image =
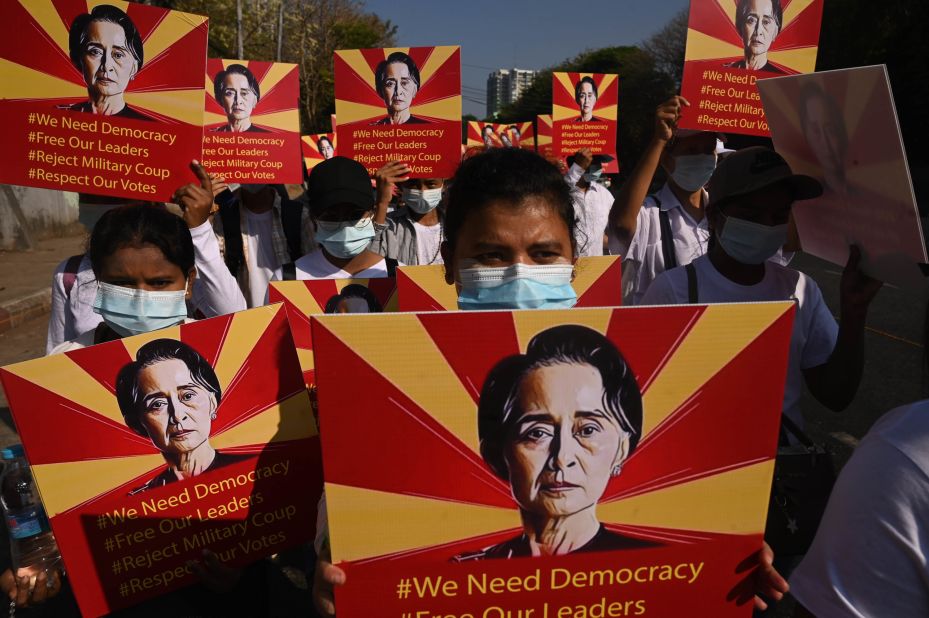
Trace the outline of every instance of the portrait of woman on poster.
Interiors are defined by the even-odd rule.
[[[154,120],[148,116],[135,110],[126,104],[124,96],[129,84],[143,67],[144,55],[142,37],[133,22],[123,10],[110,5],[98,5],[89,12],[75,18],[69,30],[69,53],[72,64],[81,72],[88,90],[88,100],[66,107],[72,111],[145,120]]]
[[[780,0],[739,0],[736,10],[735,25],[737,32],[743,43],[744,56],[742,60],[727,64],[726,67],[770,72],[783,74],[783,71],[769,62],[768,55],[770,48],[780,33],[783,21],[783,12]]]
[[[494,473],[509,484],[521,516],[524,531],[519,536],[477,552],[455,556],[456,561],[515,558],[627,549],[655,546],[649,541],[626,536],[607,529],[598,519],[596,509],[611,479],[621,474],[622,465],[634,451],[642,432],[642,398],[634,374],[617,348],[603,334],[580,325],[560,325],[541,332],[530,341],[526,353],[507,357],[495,365],[484,382],[478,406],[478,428],[481,456]]]
[[[383,311],[381,304],[368,287],[357,284],[349,284],[338,294],[329,299],[325,307],[325,313],[329,314],[346,313],[379,313]]]
[[[812,82],[804,85],[801,89],[799,111],[802,130],[809,147],[822,169],[822,178],[825,195],[848,197],[849,185],[847,178],[847,157],[849,140],[842,110],[833,97],[823,90],[820,85]]]
[[[403,52],[393,52],[383,61],[379,63],[375,71],[375,89],[377,93],[383,100],[386,107],[386,116],[372,124],[377,125],[418,124],[428,122],[412,115],[410,108],[420,88],[420,73],[418,67],[409,55]]]
[[[331,159],[334,155],[334,147],[331,141],[327,136],[324,135],[319,137],[317,141],[318,150],[325,160]]]
[[[222,393],[218,378],[209,363],[193,348],[182,342],[169,339],[157,339],[142,346],[136,354],[136,360],[125,365],[118,373],[115,387],[117,402],[127,427],[149,440],[162,453],[168,467],[145,484],[131,491],[131,495],[192,477],[246,459],[248,456],[227,454],[214,449],[209,441],[212,422],[216,419]]]
[[[574,122],[599,122],[602,120],[592,115],[598,98],[598,88],[593,78],[589,76],[585,76],[575,85],[575,100],[579,107],[580,116]]]
[[[242,64],[232,64],[215,75],[214,82],[214,96],[216,100],[223,108],[227,116],[227,124],[214,129],[217,132],[270,132],[251,123],[251,115],[260,100],[261,96],[259,83],[252,72]]]
[[[493,126],[488,124],[483,126],[482,133],[482,137],[485,148],[493,148],[495,145],[493,140],[494,132]]]

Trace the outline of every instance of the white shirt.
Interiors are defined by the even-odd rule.
[[[213,317],[246,309],[246,303],[234,277],[230,273],[220,254],[219,246],[210,223],[208,222],[190,230],[193,242],[197,272],[192,291],[192,311],[199,310],[207,317]],[[55,347],[95,328],[102,320],[101,316],[92,310],[97,290],[96,280],[92,270],[89,257],[84,255],[69,295],[64,289],[64,272],[67,260],[58,265],[53,276],[51,310],[48,330],[46,352],[50,353]]]
[[[444,263],[440,250],[442,234],[442,227],[439,223],[431,226],[425,226],[415,221],[412,221],[415,231],[417,247],[417,257],[419,265],[442,264]]]
[[[325,256],[321,248],[298,259],[295,263],[297,280],[343,279],[352,278],[384,278],[388,276],[387,271],[386,260],[384,259],[370,267],[354,274],[345,271],[331,263]],[[282,272],[279,267],[273,275],[272,280],[278,281],[282,280]]]
[[[47,352],[47,356],[84,348],[89,347],[95,344],[96,326],[90,330],[82,333],[75,338],[71,340],[63,342]],[[197,321],[190,318],[186,318],[183,323],[186,324]]]
[[[249,284],[248,289],[248,307],[258,307],[263,305],[266,291],[274,271],[281,267],[281,263],[275,252],[272,241],[274,217],[279,215],[273,208],[263,213],[255,213],[244,207],[239,211],[247,220],[247,224],[243,228],[243,236],[247,244],[247,251],[244,252]]]
[[[614,200],[612,193],[598,182],[591,183],[586,192],[576,186],[586,170],[575,163],[571,167],[565,176],[565,180],[571,189],[572,200],[574,205],[575,215],[578,221],[578,230],[576,234],[579,256],[603,256],[603,238],[607,228],[610,213]]]
[[[877,617],[924,618],[929,615],[929,456],[929,399],[891,410],[881,418],[871,429],[840,474],[812,546],[790,579],[791,594],[818,618],[846,617],[867,618]]]
[[[755,285],[744,286],[731,281],[716,270],[708,256],[701,256],[693,261],[697,276],[698,303],[709,303],[757,302],[793,300],[798,304],[791,339],[783,412],[796,423],[802,427],[803,419],[799,404],[804,382],[803,370],[824,364],[829,358],[835,346],[838,334],[838,325],[829,310],[816,283],[805,274],[769,261],[765,263],[765,273],[763,279]],[[689,302],[686,268],[679,267],[663,273],[654,280],[642,300],[642,305],[658,305],[685,304]]]

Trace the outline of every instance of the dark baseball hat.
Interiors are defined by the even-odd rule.
[[[794,174],[785,160],[776,152],[767,148],[757,146],[736,151],[730,154],[719,163],[707,186],[710,204],[715,204],[732,197],[747,194],[783,182],[791,188],[795,200],[811,199],[822,195],[823,187],[816,179],[806,175]]]
[[[370,176],[362,164],[354,160],[340,156],[335,156],[316,165],[309,175],[307,192],[311,211],[317,215],[331,206],[346,203],[355,205],[365,210],[372,210],[375,203]]]

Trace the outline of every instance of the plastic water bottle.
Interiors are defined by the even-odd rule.
[[[27,573],[38,574],[45,571],[51,579],[55,569],[61,569],[61,557],[42,504],[36,491],[30,468],[21,445],[14,445],[2,450],[3,472],[0,482],[0,497],[9,534],[12,563],[14,574],[26,569]]]

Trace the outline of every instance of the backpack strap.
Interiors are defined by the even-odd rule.
[[[66,262],[63,274],[63,284],[65,292],[65,296],[69,298],[73,289],[81,263],[84,257],[84,254],[70,256]]]
[[[665,270],[669,270],[678,266],[673,241],[673,234],[668,213],[667,211],[661,210],[661,204],[657,197],[653,195],[649,197],[652,197],[658,205],[662,252]]]
[[[398,264],[398,260],[396,259],[387,257],[385,259],[388,277],[395,277]]]
[[[284,281],[293,281],[297,279],[296,274],[296,269],[295,262],[289,262],[281,266],[282,272],[282,276]]]
[[[221,220],[224,240],[224,261],[233,277],[237,277],[240,268],[244,261],[244,246],[241,231],[241,218],[238,200],[233,193],[225,191],[218,196],[216,202],[219,206],[219,216]]]
[[[692,262],[685,266],[685,271],[687,276],[688,290],[688,304],[697,304],[699,301],[696,268]]]
[[[291,200],[282,184],[278,192],[281,196],[281,206],[280,213],[282,229],[286,240],[289,255],[292,261],[295,261],[303,255],[302,250],[302,217],[304,208],[302,203],[298,200]]]

